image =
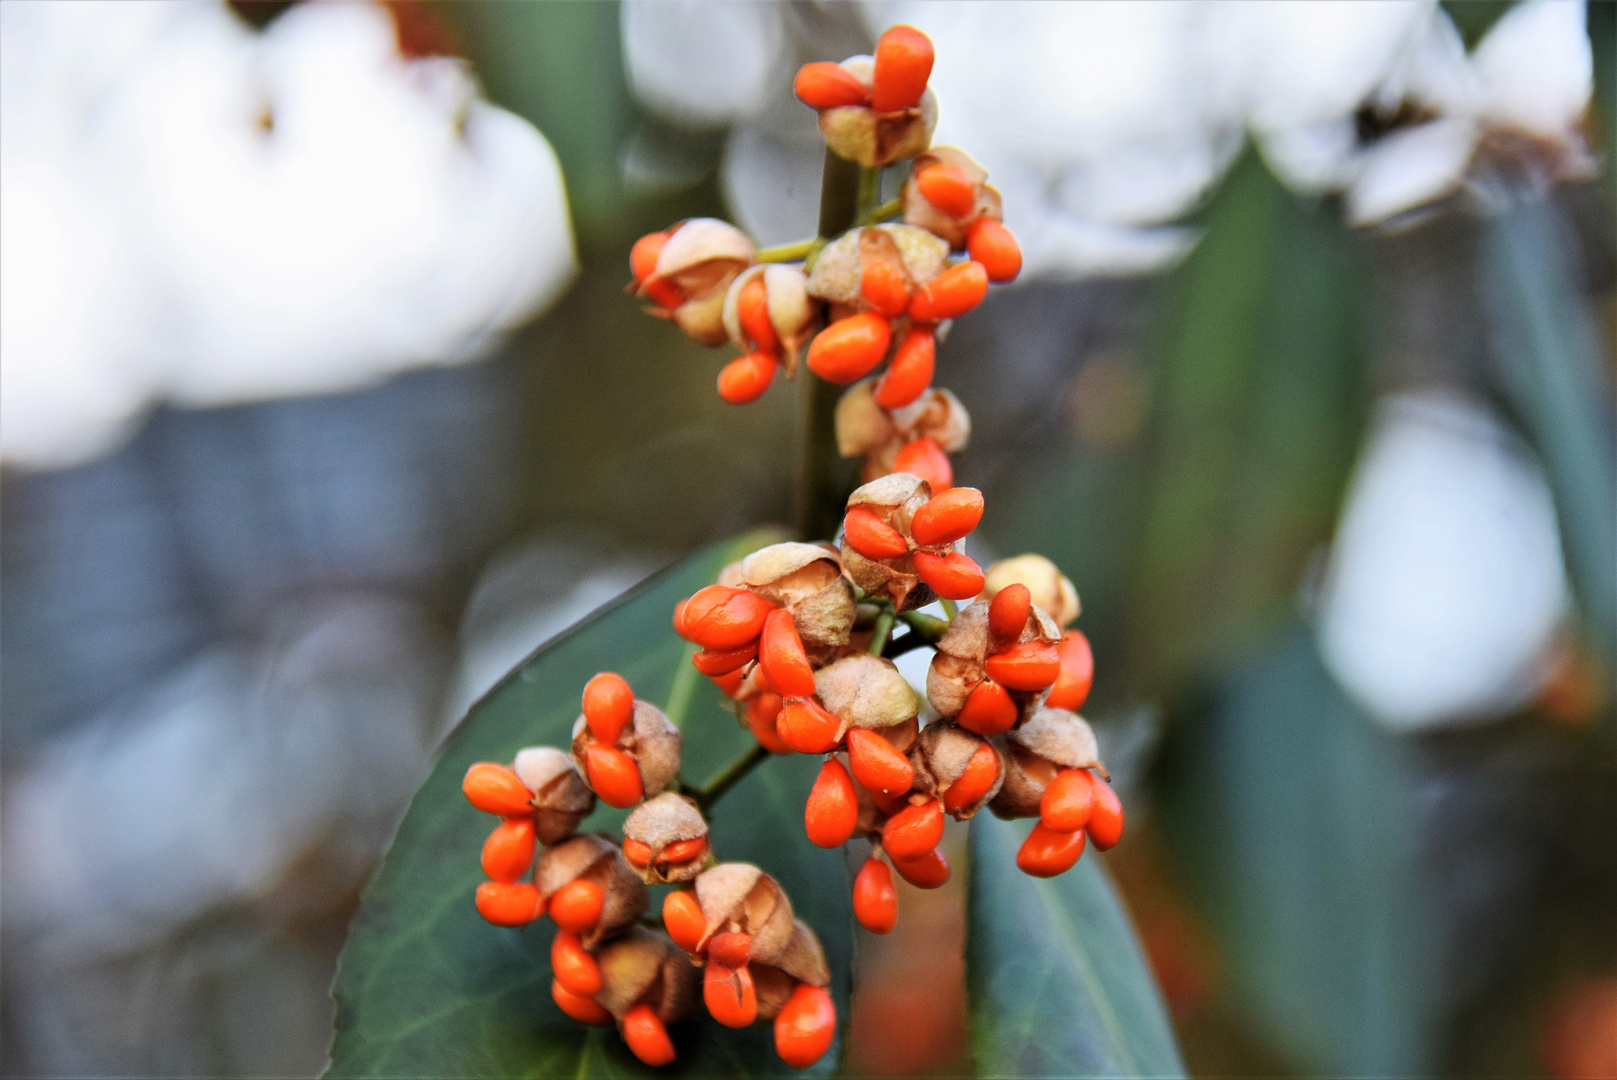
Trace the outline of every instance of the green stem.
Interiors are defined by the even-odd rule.
[[[713,804],[763,760],[769,756],[769,752],[761,745],[755,745],[700,788],[688,791],[700,810],[705,813]]]
[[[948,630],[949,622],[915,611],[904,613],[898,617],[913,631],[929,643],[936,643]]]
[[[884,606],[877,616],[868,650],[871,655],[882,656],[894,625],[895,618],[893,609],[889,606]]]
[[[816,237],[796,242],[760,249],[754,254],[757,263],[784,263],[805,260],[817,253],[827,243],[823,238]]]
[[[692,644],[686,646],[682,657],[683,661],[677,669],[664,710],[666,716],[675,728],[680,728],[698,685],[699,672],[690,661],[696,650],[696,646]]]
[[[866,211],[860,215],[857,221],[858,225],[871,225],[892,220],[899,217],[903,211],[903,203],[902,198],[896,198]]]
[[[858,211],[856,222],[874,212],[880,200],[880,190],[881,170],[878,168],[860,169],[857,202]]]
[[[951,622],[958,616],[958,610],[954,601],[947,599],[941,599],[940,603],[949,621]]]

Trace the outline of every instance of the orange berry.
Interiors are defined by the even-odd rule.
[[[720,690],[728,697],[734,699],[738,694],[744,681],[744,672],[739,668],[721,675],[709,677]]]
[[[747,964],[750,958],[751,936],[743,932],[727,932],[714,935],[708,943],[706,954],[709,961],[723,967],[737,969]]]
[[[754,275],[741,290],[737,300],[737,316],[744,333],[751,341],[755,352],[774,354],[779,347],[779,338],[768,311],[767,290],[763,275],[759,273]]]
[[[510,768],[499,764],[483,762],[471,765],[463,780],[463,792],[471,804],[480,811],[510,817],[531,813],[533,794]]]
[[[559,888],[552,896],[550,903],[550,914],[553,921],[563,930],[581,934],[587,932],[597,924],[604,908],[605,894],[601,886],[588,880],[576,879]]]
[[[875,732],[862,728],[851,728],[846,738],[852,774],[866,790],[891,796],[902,794],[910,790],[914,777],[913,768],[907,758],[894,747],[892,743]]]
[[[565,988],[559,980],[553,979],[552,986],[552,998],[561,1010],[572,1019],[585,1024],[600,1025],[608,1023],[611,1018],[610,1013],[592,998],[575,994]]]
[[[887,259],[875,258],[865,260],[861,272],[861,295],[879,314],[890,319],[899,317],[905,313],[910,299],[910,285],[899,265]]]
[[[745,722],[759,744],[771,753],[779,755],[792,753],[792,748],[782,741],[776,729],[776,721],[783,704],[781,696],[771,691],[764,691],[747,702],[744,707]]]
[[[649,845],[632,838],[625,838],[622,844],[622,850],[626,859],[633,865],[643,868],[649,866],[652,860],[653,852]]]
[[[873,793],[867,789],[864,793],[869,796],[879,812],[885,816],[890,816],[901,810],[908,805],[908,791],[898,795],[888,796],[878,791]]]
[[[669,1064],[675,1060],[676,1054],[664,1024],[650,1005],[643,1003],[635,1006],[626,1013],[620,1023],[621,1032],[625,1042],[638,1059],[647,1065],[658,1067]]]
[[[485,882],[478,887],[475,900],[477,910],[487,921],[497,926],[514,927],[525,925],[541,916],[546,908],[543,899],[534,885],[500,882]]]
[[[936,441],[928,437],[922,437],[911,442],[901,449],[895,458],[893,471],[914,475],[926,481],[935,495],[952,487],[952,468],[946,453]]]
[[[883,33],[876,47],[871,105],[880,113],[912,108],[919,103],[926,89],[934,61],[934,49],[931,41],[925,34],[911,26],[897,24]]]
[[[967,247],[972,260],[982,265],[989,280],[996,283],[1010,282],[1018,276],[1022,263],[1022,254],[1018,243],[1012,233],[1000,221],[985,217],[974,222],[968,230]]]
[[[707,839],[703,837],[697,837],[665,845],[661,860],[665,863],[686,863],[698,858],[704,853],[707,847]]]
[[[775,1019],[774,1030],[777,1053],[783,1061],[795,1068],[804,1069],[821,1059],[829,1049],[834,1038],[836,1025],[835,1007],[828,990],[800,982]]]
[[[1053,685],[1060,673],[1059,655],[1054,644],[1041,641],[1028,641],[1012,645],[988,657],[984,665],[989,677],[1012,690],[1023,691],[1037,691]]]
[[[793,88],[795,96],[805,104],[818,110],[853,105],[868,104],[870,92],[857,77],[839,64],[830,62],[814,62],[803,66],[794,78]]]
[[[775,609],[766,617],[760,638],[759,663],[770,684],[785,698],[806,697],[816,692],[813,670],[808,660],[792,614],[784,609]]]
[[[651,282],[644,287],[646,295],[661,307],[670,310],[677,308],[685,302],[686,297],[677,284],[671,280],[664,279]]]
[[[491,832],[482,849],[481,864],[486,875],[498,882],[515,882],[527,871],[532,862],[536,847],[535,818],[530,814],[523,817],[505,819]]]
[[[1018,851],[1017,864],[1025,873],[1037,877],[1052,877],[1063,873],[1074,865],[1082,855],[1085,845],[1085,833],[1082,829],[1069,832],[1056,832],[1041,822],[1034,827]]]
[[[1088,771],[1083,769],[1066,769],[1061,771],[1045,790],[1040,799],[1040,819],[1047,828],[1057,832],[1069,832],[1084,828],[1088,823],[1095,800],[1094,784]]]
[[[857,824],[858,812],[857,796],[847,770],[840,762],[833,758],[825,761],[806,801],[804,815],[806,833],[811,842],[823,848],[839,847],[850,839]]]
[[[943,807],[946,812],[953,813],[978,802],[991,790],[1000,773],[1000,762],[997,754],[989,744],[983,743],[974,752],[962,774],[943,794]]]
[[[850,547],[867,558],[878,561],[902,556],[908,553],[909,546],[903,535],[864,506],[856,506],[849,510],[844,520],[844,535]]]
[[[621,732],[632,720],[634,709],[634,695],[628,683],[618,674],[603,671],[591,678],[584,688],[582,706],[587,725],[598,741],[611,745],[616,743]]]
[[[956,719],[959,726],[984,737],[1002,733],[1014,726],[1019,715],[1019,708],[1006,689],[991,679],[985,679],[972,690]]]
[[[916,573],[940,597],[951,600],[966,600],[978,594],[983,587],[984,575],[977,563],[960,552],[934,553],[917,550],[913,556]]]
[[[655,269],[658,259],[669,238],[667,232],[653,232],[638,239],[631,249],[630,262],[631,272],[636,283],[644,282]]]
[[[953,543],[967,536],[981,520],[984,510],[984,500],[981,491],[968,487],[954,487],[935,495],[915,512],[912,519],[911,534],[918,545],[931,546]]]
[[[686,601],[683,610],[683,636],[704,648],[720,650],[742,646],[757,637],[769,612],[776,606],[753,592],[722,585],[710,585],[698,591]]]
[[[888,320],[873,312],[863,312],[839,320],[820,332],[810,344],[806,360],[808,366],[814,374],[833,383],[844,384],[854,382],[869,373],[885,356],[891,340],[891,329]]]
[[[578,933],[560,930],[554,937],[551,950],[551,962],[555,978],[566,989],[577,995],[591,997],[600,992],[602,985],[602,977],[597,961],[583,947]]]
[[[1070,630],[1065,632],[1057,646],[1061,670],[1046,700],[1046,706],[1076,711],[1087,700],[1093,681],[1094,660],[1088,639],[1080,630]]]
[[[704,1001],[712,1017],[723,1025],[734,1028],[745,1028],[757,1019],[757,999],[753,978],[747,966],[731,968],[710,961],[704,972],[703,989]]]
[[[838,742],[841,721],[813,699],[807,697],[788,701],[777,718],[777,730],[783,742],[797,752],[813,754],[829,752]]]
[[[759,646],[759,642],[755,639],[747,644],[731,649],[718,650],[706,649],[692,654],[691,661],[694,667],[701,673],[710,677],[720,677],[740,670],[757,657]]]
[[[693,893],[687,890],[679,890],[669,893],[664,902],[662,912],[664,927],[677,946],[689,953],[696,953],[706,931],[706,920]]]
[[[1109,850],[1119,842],[1124,830],[1124,810],[1115,792],[1106,782],[1094,779],[1092,783],[1094,794],[1094,802],[1092,806],[1086,828],[1097,849],[1103,851]]]
[[[1024,629],[1032,607],[1031,593],[1026,586],[1018,582],[1010,584],[995,594],[991,600],[988,615],[989,628],[995,638],[1014,640],[1019,637]]]
[[[896,350],[888,367],[879,380],[874,391],[874,399],[880,407],[890,410],[902,408],[914,402],[931,384],[935,369],[935,333],[930,326],[913,326],[908,331]]]
[[[926,200],[939,210],[952,217],[963,218],[975,208],[977,196],[976,187],[970,177],[957,167],[945,164],[935,164],[920,171],[916,176],[917,186]]]
[[[767,391],[779,366],[772,352],[757,351],[730,361],[720,372],[717,382],[717,390],[721,398],[729,404],[742,405],[755,401]]]
[[[873,933],[888,934],[897,923],[897,894],[889,867],[879,859],[872,857],[867,859],[855,879],[852,892],[852,907],[858,922]]]
[[[585,778],[596,795],[609,805],[620,809],[632,806],[639,802],[644,795],[643,784],[636,759],[626,752],[597,743],[592,743],[585,748]]]
[[[910,884],[923,889],[937,889],[947,882],[950,875],[950,868],[940,851],[933,849],[917,859],[911,860],[893,860],[893,867]]]
[[[986,295],[989,281],[988,274],[980,263],[969,261],[949,268],[915,292],[909,308],[910,317],[919,321],[935,323],[961,316],[976,307]]]
[[[906,806],[887,821],[882,830],[882,846],[894,860],[900,862],[917,860],[936,847],[942,838],[944,825],[943,812],[938,800],[930,799],[922,803]]]

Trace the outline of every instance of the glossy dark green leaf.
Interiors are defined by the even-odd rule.
[[[1033,879],[1016,868],[1015,855],[1031,823],[1008,823],[983,814],[972,825],[967,971],[974,1050],[982,1075],[1029,1077],[1170,1077],[1186,1075],[1160,992],[1101,859],[1090,852],[1071,871],[1052,879]]]
[[[553,927],[548,918],[521,930],[492,927],[474,911],[481,845],[494,822],[469,806],[459,790],[466,768],[480,760],[507,761],[524,745],[566,744],[584,683],[599,670],[616,670],[646,699],[666,704],[685,732],[683,776],[700,784],[753,745],[708,681],[695,675],[669,622],[674,603],[713,580],[722,566],[768,540],[755,538],[710,547],[642,586],[531,655],[476,705],[446,743],[435,769],[416,796],[355,920],[336,980],[337,1020],[329,1076],[510,1077],[830,1075],[841,1044],[805,1074],[788,1068],[775,1054],[769,1024],[731,1032],[706,1019],[674,1027],[679,1062],[654,1074],[631,1057],[614,1031],[584,1028],[563,1016],[550,999],[549,950]],[[849,885],[841,853],[815,848],[804,836],[801,807],[819,766],[814,758],[767,759],[713,807],[711,834],[715,851],[726,860],[755,862],[783,882],[799,915],[819,932],[833,971],[840,1018],[848,1017],[851,944]],[[624,813],[603,808],[585,822],[585,829],[616,830]]]

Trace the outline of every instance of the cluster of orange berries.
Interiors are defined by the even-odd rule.
[[[1091,728],[1075,713],[1089,695],[1094,663],[1085,636],[1062,628],[1079,614],[1076,590],[1047,560],[1033,554],[995,564],[987,573],[957,548],[982,520],[982,493],[957,486],[934,496],[924,479],[895,472],[863,486],[850,495],[840,548],[791,542],[770,546],[721,571],[720,580],[678,604],[672,620],[677,633],[699,647],[691,662],[736,702],[743,723],[769,752],[827,755],[805,805],[805,831],[812,842],[829,849],[863,836],[874,848],[853,885],[854,912],[862,925],[881,934],[893,928],[898,912],[892,869],[918,887],[939,887],[950,875],[940,848],[946,816],[967,820],[985,805],[1004,817],[1040,817],[1017,859],[1023,871],[1039,876],[1057,875],[1075,864],[1088,838],[1103,850],[1118,842],[1123,814],[1116,795],[1089,770],[1104,772]],[[948,623],[925,616],[911,620],[909,635],[935,630],[925,705],[935,715],[922,727],[922,700],[898,671],[874,629],[937,598],[974,601]],[[918,642],[902,636],[891,643],[901,651]]]
[[[476,909],[494,925],[519,928],[548,914],[558,927],[551,948],[552,998],[563,1013],[584,1024],[616,1024],[631,1052],[651,1066],[669,1064],[676,1055],[667,1025],[693,1017],[701,1001],[717,1021],[733,1028],[773,1020],[777,1051],[790,1065],[805,1068],[826,1054],[837,1025],[824,950],[811,929],[793,917],[789,901],[775,880],[747,863],[716,863],[709,848],[707,821],[692,798],[664,789],[678,774],[680,733],[655,706],[635,698],[627,682],[614,673],[600,673],[586,684],[571,756],[552,746],[519,751],[511,767],[482,761],[468,769],[462,788],[473,807],[502,818],[483,847],[482,867],[490,879],[476,891]],[[614,807],[635,807],[624,823],[621,845],[604,836],[575,832],[598,798]],[[667,897],[661,933],[640,923],[650,903],[649,884],[690,884]]]
[[[816,376],[838,384],[855,383],[887,363],[874,387],[874,403],[890,413],[914,406],[932,384],[937,338],[943,325],[980,304],[991,282],[1011,282],[1021,270],[1021,251],[1001,220],[1001,200],[982,167],[959,149],[930,146],[937,105],[928,85],[934,59],[930,40],[910,26],[895,26],[883,34],[873,55],[804,65],[793,82],[797,97],[815,110],[830,150],[870,171],[913,158],[897,207],[867,208],[862,223],[840,236],[793,247],[795,261],[759,263],[760,253],[740,230],[714,219],[693,219],[639,239],[630,255],[633,289],[694,339],[713,346],[728,340],[743,352],[718,375],[719,394],[729,403],[746,404],[764,394],[779,369],[795,378],[799,351],[807,343],[807,365]],[[936,468],[914,471],[936,479]]]

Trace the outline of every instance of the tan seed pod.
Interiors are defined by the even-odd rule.
[[[852,584],[844,575],[836,549],[828,545],[790,542],[768,546],[746,557],[740,564],[739,583],[791,612],[812,664],[828,663],[849,640],[855,608]]]
[[[1073,584],[1050,560],[1041,555],[1031,553],[995,562],[986,570],[983,596],[990,599],[1008,584],[1019,583],[1027,587],[1036,606],[1048,613],[1058,628],[1069,626],[1081,612],[1079,597]]]
[[[682,738],[681,733],[654,704],[635,698],[633,721],[619,737],[618,747],[635,758],[641,775],[644,796],[648,798],[662,791],[678,774]],[[574,722],[572,747],[575,764],[583,759],[586,747],[595,740],[582,714]]]
[[[948,244],[922,229],[900,224],[888,224],[854,229],[833,240],[820,253],[805,285],[809,295],[836,305],[833,313],[839,317],[869,309],[870,305],[863,297],[862,285],[865,266],[874,259],[894,262],[912,288],[927,284],[947,267]]]
[[[643,295],[657,282],[672,281],[688,299],[704,298],[716,294],[721,296],[732,280],[755,260],[756,250],[752,242],[743,232],[727,222],[711,218],[688,219],[673,227],[652,271],[638,290]]]
[[[602,987],[595,1000],[619,1021],[634,1007],[643,1003],[650,1005],[665,1025],[695,1016],[700,997],[700,973],[666,934],[635,925],[600,949],[596,957],[602,980]]]
[[[998,743],[1005,760],[1005,774],[1003,786],[990,805],[996,815],[1005,818],[1038,816],[1040,796],[1062,769],[1093,768],[1109,780],[1109,774],[1098,756],[1098,748],[1092,728],[1080,717],[1068,710],[1041,708],[1022,726],[999,738]]]
[[[1001,196],[998,191],[986,183],[987,171],[968,155],[954,147],[933,147],[916,158],[902,195],[905,223],[928,230],[940,237],[955,251],[965,248],[970,225],[982,217],[1002,220]],[[958,169],[973,182],[976,193],[975,205],[965,215],[957,217],[946,213],[929,202],[921,192],[918,177],[928,166],[946,164]]]
[[[525,785],[535,793],[536,833],[539,842],[546,845],[554,844],[572,834],[594,807],[595,797],[578,773],[568,755],[557,747],[528,747],[517,754],[512,768]]]
[[[666,884],[693,880],[701,871],[708,857],[705,849],[695,857],[681,862],[669,863],[664,860],[664,852],[669,845],[707,837],[707,823],[693,801],[684,795],[671,792],[665,792],[637,806],[624,821],[623,831],[626,838],[644,844],[651,849],[651,862],[645,867],[631,866],[647,884]]]
[[[822,704],[842,721],[843,734],[850,727],[883,729],[915,720],[919,707],[917,695],[892,661],[865,653],[855,653],[837,660],[815,673],[816,695]]]
[[[589,947],[616,934],[635,922],[649,904],[649,894],[645,884],[625,859],[617,846],[600,836],[586,834],[575,836],[544,850],[539,860],[535,877],[536,887],[547,904],[558,890],[575,880],[589,881],[601,888],[605,897],[601,919],[583,938],[583,943]]]
[[[839,400],[835,421],[839,452],[844,457],[864,455],[862,478],[867,482],[892,474],[898,453],[917,438],[931,438],[948,453],[958,452],[969,442],[970,416],[956,397],[947,390],[933,386],[910,405],[890,412],[876,405],[873,394],[876,381],[872,379],[855,384]]]
[[[734,279],[727,288],[722,309],[722,322],[730,342],[744,352],[751,352],[753,347],[739,321],[739,293],[750,281],[761,277],[765,286],[766,307],[771,324],[782,347],[781,360],[788,378],[795,378],[798,353],[821,322],[820,304],[807,293],[807,275],[796,265],[768,264],[749,267]]]
[[[722,317],[724,294],[720,292],[708,296],[690,299],[673,310],[670,317],[679,329],[694,340],[706,346],[713,347],[723,344],[726,338]]]
[[[751,957],[759,963],[772,964],[787,952],[794,934],[794,917],[789,899],[777,882],[754,865],[743,863],[722,863],[707,870],[696,878],[694,887],[696,898],[706,920],[705,932],[698,949],[705,950],[707,940],[717,933],[737,931],[751,935]]]
[[[839,156],[868,168],[884,166],[902,158],[913,157],[928,148],[937,119],[937,104],[935,94],[928,88],[916,108],[882,113],[861,104],[820,110],[819,126],[829,148]],[[869,56],[853,56],[840,64],[868,87],[873,82],[874,60]]]
[[[959,613],[937,645],[937,650],[929,667],[926,686],[928,701],[941,717],[954,717],[963,708],[967,697],[986,676],[985,662],[991,648],[997,650],[1014,643],[1010,641],[991,641],[988,622],[989,599],[979,597]],[[1060,640],[1060,630],[1046,613],[1034,606],[1017,641],[1042,641],[1054,643]],[[1009,691],[1021,711],[1018,723],[1024,723],[1032,717],[1048,692]]]
[[[915,789],[940,798],[964,773],[973,756],[987,741],[950,723],[933,723],[923,730],[908,755],[915,772]],[[967,820],[997,795],[1004,781],[1004,768],[1001,760],[1000,773],[995,782],[979,800],[954,812],[953,816],[960,820]]]
[[[842,546],[843,565],[852,581],[873,598],[886,597],[900,612],[923,606],[933,599],[933,593],[915,572],[912,554],[881,560],[868,559],[844,540]],[[863,507],[910,540],[912,515],[931,498],[930,486],[918,477],[905,473],[893,473],[865,484],[853,492],[847,503],[849,509]],[[940,553],[954,550],[954,545],[937,545],[926,549]]]

